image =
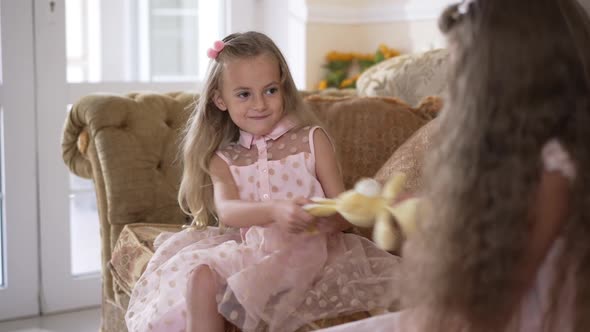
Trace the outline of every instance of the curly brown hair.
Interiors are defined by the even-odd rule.
[[[430,209],[420,217],[418,234],[403,248],[407,263],[408,283],[403,296],[406,305],[426,308],[417,319],[424,323],[422,331],[449,331],[459,320],[462,331],[501,331],[513,326],[515,303],[520,303],[523,288],[528,287],[516,272],[525,260],[525,251],[534,221],[529,212],[543,171],[540,152],[547,140],[558,138],[577,165],[578,173],[572,188],[569,217],[563,231],[565,250],[558,270],[575,276],[576,297],[573,324],[575,331],[590,331],[590,174],[584,170],[590,170],[590,105],[589,63],[590,27],[587,16],[575,0],[478,0],[448,7],[438,23],[448,39],[452,58],[447,102],[441,115],[436,147],[431,152],[426,168]],[[544,318],[546,330],[553,330],[560,289],[557,283],[551,292],[554,296],[552,309]]]

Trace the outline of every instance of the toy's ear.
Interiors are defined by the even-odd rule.
[[[303,208],[309,213],[314,216],[319,217],[327,217],[332,215],[337,212],[337,201],[333,199],[313,199],[314,203],[304,205]]]
[[[384,210],[377,215],[377,216],[373,231],[373,239],[376,245],[380,248],[387,251],[394,251],[399,245],[401,241],[402,234],[398,227],[392,219],[390,214],[385,210]]]
[[[395,172],[392,176],[387,182],[384,187],[383,192],[383,196],[386,200],[390,201],[394,199],[404,188],[406,180],[406,174],[399,172]]]
[[[401,229],[405,236],[411,236],[415,231],[418,208],[422,200],[421,198],[412,198],[403,201],[390,207],[387,207],[390,212],[398,222]]]

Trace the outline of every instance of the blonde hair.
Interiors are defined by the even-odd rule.
[[[193,224],[199,227],[216,224],[215,211],[213,199],[213,190],[210,175],[209,165],[216,150],[225,145],[238,139],[239,135],[239,129],[231,120],[228,113],[220,110],[212,100],[214,91],[219,89],[223,70],[223,64],[233,59],[253,57],[263,54],[269,54],[277,59],[280,69],[280,79],[284,111],[297,118],[302,126],[317,123],[316,119],[306,108],[296,87],[284,57],[273,41],[262,33],[250,31],[243,33],[236,33],[229,35],[223,39],[225,46],[216,59],[211,60],[202,92],[186,128],[181,150],[184,167],[178,197],[179,204],[182,210],[193,217]]]
[[[449,39],[453,61],[449,86],[449,99],[441,115],[441,127],[426,170],[429,185],[428,194],[432,200],[432,210],[420,220],[418,236],[408,243],[404,251],[408,266],[408,283],[403,296],[406,305],[428,308],[419,319],[423,324],[421,331],[446,331],[460,320],[463,331],[504,331],[513,326],[515,303],[520,303],[524,282],[516,272],[523,262],[533,223],[529,214],[533,197],[543,170],[540,150],[550,138],[558,138],[576,163],[579,172],[574,184],[570,204],[571,212],[564,229],[565,248],[561,263],[564,271],[575,276],[576,298],[574,323],[575,331],[590,331],[590,245],[588,239],[590,235],[590,150],[587,145],[590,140],[590,89],[588,77],[587,41],[590,36],[587,17],[573,0],[537,0],[533,3],[515,0],[477,0],[466,4],[451,6],[441,15],[440,26]],[[547,315],[545,329],[552,330],[557,317],[559,285],[552,289],[553,305]]]

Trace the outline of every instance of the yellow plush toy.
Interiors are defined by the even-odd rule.
[[[374,226],[373,239],[380,248],[391,251],[397,248],[403,238],[413,233],[418,206],[421,202],[421,198],[411,198],[392,205],[403,189],[407,177],[402,173],[395,173],[383,187],[376,180],[370,179],[363,179],[356,183],[354,189],[342,193],[334,199],[318,198],[312,199],[314,203],[303,206],[310,214],[319,217],[326,217],[338,213],[355,226],[368,228]]]

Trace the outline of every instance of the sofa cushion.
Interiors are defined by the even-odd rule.
[[[171,232],[176,232],[182,229],[182,225],[154,224],[139,223],[126,225],[123,229],[113,251],[110,263],[110,269],[114,280],[115,286],[128,295],[130,295],[135,284],[145,269],[154,252],[154,241],[158,235],[164,231]]]
[[[391,176],[395,172],[402,172],[407,175],[406,190],[410,192],[414,192],[419,191],[422,187],[422,171],[426,154],[433,142],[433,136],[438,128],[439,119],[435,119],[419,129],[403,144],[397,149],[375,175],[375,179],[384,184]]]
[[[346,188],[351,188],[358,179],[364,177],[372,177],[375,173],[399,146],[419,128],[427,122],[429,116],[421,110],[412,108],[405,103],[393,98],[379,97],[351,97],[339,98],[319,96],[312,96],[305,99],[307,103],[324,124],[329,133],[335,142]]]
[[[422,53],[401,55],[382,62],[366,70],[359,78],[357,82],[357,92],[359,96],[393,96],[406,102],[410,105],[415,105],[421,101],[425,96],[443,96],[447,83],[448,53],[447,49],[439,49]]]

